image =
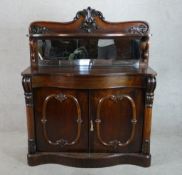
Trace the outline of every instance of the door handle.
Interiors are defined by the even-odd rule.
[[[90,122],[90,131],[94,131],[93,121],[91,119]]]

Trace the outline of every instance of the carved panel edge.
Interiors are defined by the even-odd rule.
[[[101,98],[98,105],[97,114],[96,120],[95,120],[97,128],[97,136],[101,144],[103,144],[105,146],[111,146],[115,149],[119,147],[124,147],[130,144],[134,137],[135,133],[136,126],[137,122],[136,115],[136,106],[134,101],[130,96],[126,95],[119,94],[117,95],[111,95]],[[131,105],[133,114],[131,120],[132,128],[130,136],[127,141],[123,143],[121,141],[114,139],[116,140],[112,140],[107,143],[101,138],[100,129],[100,125],[101,121],[100,116],[100,112],[101,106],[104,100],[109,100],[109,99],[115,102],[117,102],[123,100],[124,98],[128,99]]]
[[[52,94],[46,97],[43,104],[43,116],[41,120],[43,127],[43,133],[46,140],[50,145],[55,145],[53,146],[59,145],[61,147],[68,145],[70,146],[76,144],[78,141],[80,137],[81,129],[82,120],[81,115],[81,111],[80,106],[77,99],[74,96],[70,95],[66,95],[61,93],[59,94]],[[47,105],[50,99],[54,99],[53,98],[57,100],[61,103],[69,98],[73,100],[76,105],[77,109],[77,121],[76,119],[77,125],[77,134],[74,140],[70,142],[63,138],[61,138],[55,141],[54,142],[49,139],[47,132],[46,126],[48,121],[46,117],[46,111]]]

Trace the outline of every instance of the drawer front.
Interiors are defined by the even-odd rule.
[[[91,92],[90,97],[90,114],[93,125],[92,129],[94,132],[90,131],[90,148],[91,152],[119,152],[123,153],[128,152],[135,153],[141,151],[142,140],[142,136],[144,111],[144,93],[142,89],[138,88],[119,88],[121,89],[107,90],[95,90]]]
[[[88,110],[88,95],[87,91],[81,90],[83,91],[77,90],[78,91],[70,90],[65,90],[51,87],[47,88],[34,88],[34,100],[36,133],[37,151],[44,151],[63,152],[67,151],[76,152],[88,152],[88,116],[87,118]]]
[[[130,87],[143,87],[145,84],[145,77],[141,76],[132,76],[127,75],[123,76],[124,75],[104,76],[63,76],[55,75],[53,76],[33,76],[32,83],[33,81],[33,86],[34,88],[39,87],[50,87],[50,86],[69,89],[107,89],[111,88]]]

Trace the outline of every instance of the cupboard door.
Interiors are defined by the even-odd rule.
[[[91,119],[94,124],[94,132],[90,132],[90,137],[92,141],[90,141],[90,146],[91,152],[119,152],[123,153],[125,152],[129,153],[141,152],[142,138],[143,119],[144,113],[143,114],[144,103],[144,95],[142,90],[138,88],[139,89],[129,88],[122,88],[124,89],[104,90],[95,90],[91,92],[90,99],[91,100],[90,104],[90,111]]]
[[[83,91],[77,90],[68,90],[56,88],[38,88],[34,89],[34,101],[35,111],[36,131],[37,151],[43,151],[66,152],[64,151],[75,152],[88,151],[88,115],[87,117],[88,111],[88,95],[87,91],[81,90]]]

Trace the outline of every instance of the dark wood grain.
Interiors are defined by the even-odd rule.
[[[27,115],[28,139],[28,145],[29,149],[27,157],[29,165],[33,166],[48,163],[54,163],[78,167],[102,167],[123,164],[131,164],[146,167],[150,166],[151,161],[150,148],[150,139],[152,116],[152,107],[154,96],[154,92],[156,85],[156,72],[151,69],[148,65],[149,59],[149,26],[147,22],[141,21],[119,22],[109,22],[104,19],[102,12],[89,8],[77,12],[73,21],[65,23],[44,21],[32,22],[29,28],[30,60],[32,65],[22,72],[22,84],[24,89]],[[82,38],[86,39],[93,38],[114,38],[116,41],[120,38],[124,38],[121,45],[127,45],[129,40],[134,39],[140,39],[141,59],[140,57],[139,67],[127,66],[95,66],[89,68],[81,66],[39,66],[38,61],[38,49],[37,45],[39,39],[51,39],[70,38]],[[120,52],[124,52],[121,47]]]
[[[127,164],[136,165],[144,167],[149,167],[151,163],[151,156],[149,155],[140,154],[132,153],[124,153],[126,154],[119,153],[115,154],[111,153],[91,153],[93,154],[87,153],[64,153],[44,152],[40,152],[35,155],[29,154],[27,155],[29,165],[32,166],[43,164],[52,163],[60,164],[70,166],[86,168],[91,168],[106,167],[121,164]]]

